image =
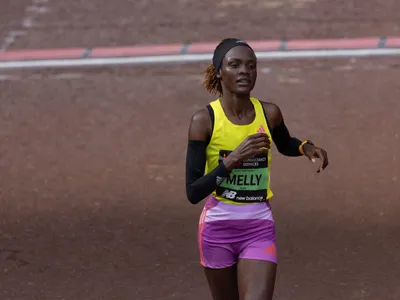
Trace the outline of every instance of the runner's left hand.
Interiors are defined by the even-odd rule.
[[[321,160],[321,162],[319,168],[316,172],[315,174],[317,174],[324,170],[328,165],[328,163],[329,165],[327,152],[323,149],[312,145],[307,144],[303,146],[303,148],[304,154],[311,160],[309,161],[315,162],[315,158],[317,158]]]

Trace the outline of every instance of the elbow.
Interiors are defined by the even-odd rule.
[[[195,205],[199,203],[200,201],[201,203],[202,198],[199,198],[192,195],[188,196],[187,197],[188,201],[192,204]]]
[[[202,199],[199,199],[196,197],[192,195],[187,195],[187,198],[190,203],[194,205],[198,204],[201,200]]]
[[[202,198],[197,195],[199,194],[195,192],[189,187],[186,188],[186,193],[187,199],[191,204],[195,205],[201,202]]]

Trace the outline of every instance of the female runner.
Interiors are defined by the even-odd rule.
[[[257,58],[251,47],[244,41],[229,38],[222,41],[215,49],[212,64],[206,69],[205,86],[209,92],[217,94],[219,98],[193,114],[189,128],[186,167],[186,188],[188,200],[195,205],[207,197],[199,222],[198,243],[201,262],[214,300],[271,300],[273,296],[277,266],[277,251],[274,219],[271,211],[270,200],[273,194],[270,188],[271,143],[274,142],[279,152],[286,156],[296,157],[305,156],[314,162],[316,158],[321,160],[317,174],[328,166],[328,158],[325,150],[316,146],[309,140],[302,141],[291,136],[285,124],[280,108],[275,104],[258,100],[250,95],[255,85],[257,76]]]

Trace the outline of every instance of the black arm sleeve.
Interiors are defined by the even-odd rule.
[[[206,162],[206,153],[207,141],[189,141],[188,144],[186,162],[186,192],[188,200],[193,204],[196,204],[213,192],[217,186],[225,178],[229,175],[229,172],[223,163],[222,163],[212,171],[206,175],[204,175]]]
[[[280,153],[286,156],[295,157],[302,156],[301,152],[299,150],[299,146],[300,146],[302,142],[298,139],[294,137],[291,137],[290,133],[283,120],[282,121],[278,126],[273,129],[272,130],[271,135],[272,133],[272,138],[277,148]]]

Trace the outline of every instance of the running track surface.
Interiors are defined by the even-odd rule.
[[[253,0],[246,1],[230,0],[176,0],[168,1],[152,0],[118,1],[118,6],[106,0],[77,0],[73,2],[58,0],[10,0],[2,7],[0,22],[0,48],[11,49],[24,49],[85,47],[93,47],[131,45],[176,44],[187,42],[218,41],[224,37],[233,36],[248,40],[312,39],[372,37],[379,36],[400,36],[400,28],[397,23],[400,18],[400,3],[396,0]]]
[[[37,49],[15,50],[4,51],[0,52],[0,61],[40,60],[53,59],[74,59],[87,58],[139,56],[188,54],[197,54],[212,53],[218,42],[205,42],[203,43],[175,44],[110,47],[47,49]],[[400,48],[400,37],[373,37],[369,38],[326,39],[312,40],[290,40],[286,41],[280,40],[264,40],[246,41],[252,46],[255,51],[282,51],[301,50],[364,49],[391,48]]]
[[[82,69],[65,72],[53,70],[8,72],[10,79],[1,82],[0,121],[1,146],[0,171],[2,176],[0,218],[2,226],[0,240],[3,272],[0,276],[0,298],[21,300],[88,299],[209,300],[209,293],[198,260],[196,229],[201,207],[189,205],[184,192],[184,162],[188,124],[191,114],[214,98],[208,95],[201,86],[202,72],[206,64],[155,67]],[[400,90],[398,62],[392,58],[354,59],[272,62],[259,64],[258,83],[253,95],[280,104],[293,135],[310,139],[328,149],[331,165],[322,175],[312,176],[317,167],[304,159],[283,158],[273,149],[272,185],[276,196],[272,204],[277,222],[280,262],[275,300],[353,300],[400,299],[399,278],[399,178],[398,149],[400,120],[398,94]]]
[[[1,74],[0,128],[1,142],[0,171],[1,176],[0,237],[1,251],[0,298],[14,300],[65,299],[206,300],[209,296],[203,273],[198,263],[196,227],[201,208],[188,205],[184,191],[184,161],[188,122],[192,113],[213,99],[201,88],[202,72],[207,64],[194,64],[189,66],[168,66],[124,68],[25,71],[9,70]],[[398,146],[400,74],[396,57],[375,59],[340,59],[328,62],[321,60],[260,63],[260,73],[255,95],[280,104],[294,134],[307,137],[326,147],[332,163],[322,176],[311,175],[316,167],[305,160],[284,158],[274,153],[273,186],[276,196],[273,205],[278,227],[280,258],[276,300],[355,300],[400,300],[399,277],[399,179]],[[137,53],[124,53],[118,45],[175,44],[177,52],[193,51],[195,44],[185,47],[179,41],[216,41],[233,33],[251,42],[267,38],[269,47],[288,46],[278,38],[325,41],[333,37],[336,48],[344,36],[368,41],[356,47],[397,47],[399,2],[395,0],[305,1],[252,1],[252,6],[236,7],[238,1],[178,1],[187,5],[179,11],[165,1],[125,1],[120,5],[110,5],[110,1],[34,1],[48,4],[49,13],[38,15],[33,19],[33,25],[8,48],[15,59],[30,59],[31,49],[39,49],[44,60],[55,46],[62,52],[74,46],[72,58],[79,58],[103,49],[102,55],[143,55],[148,49],[135,46]],[[16,6],[23,7],[28,0],[12,0],[8,17],[13,26],[0,28],[0,35],[12,29],[21,30]],[[283,5],[271,10],[259,9],[266,4]],[[214,42],[195,51],[212,51]],[[290,9],[299,3],[306,3],[302,9]],[[242,10],[253,17],[243,21]],[[118,52],[102,45],[117,45]],[[380,35],[389,36],[385,44]],[[206,9],[214,11],[204,16]]]

